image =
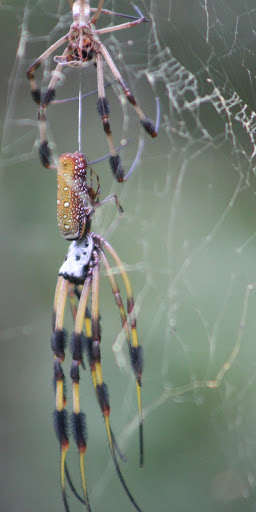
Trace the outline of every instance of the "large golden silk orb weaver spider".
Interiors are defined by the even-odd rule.
[[[61,155],[57,175],[58,196],[57,203],[58,224],[62,235],[68,240],[73,239],[64,262],[60,268],[55,294],[53,314],[53,330],[51,343],[55,358],[54,365],[54,377],[56,388],[55,428],[61,451],[61,484],[65,510],[69,511],[65,488],[65,473],[72,492],[86,505],[88,512],[91,512],[84,473],[84,456],[86,449],[86,437],[85,416],[80,410],[79,387],[79,366],[84,367],[82,352],[86,352],[90,367],[94,390],[103,416],[112,458],[120,481],[129,499],[137,511],[142,512],[127,487],[117,462],[116,453],[122,457],[116,442],[109,422],[110,408],[107,388],[102,375],[100,346],[101,336],[99,313],[99,301],[100,267],[102,263],[108,277],[117,307],[118,307],[129,350],[131,365],[135,374],[138,400],[140,432],[140,465],[143,465],[143,432],[141,398],[141,379],[143,362],[142,349],[138,343],[133,299],[131,285],[123,264],[111,245],[102,237],[90,231],[92,214],[95,208],[102,203],[98,202],[99,196],[99,183],[96,192],[87,183],[87,165],[85,157],[79,153]],[[83,501],[76,492],[70,479],[65,460],[66,453],[69,446],[64,378],[62,366],[65,356],[66,334],[64,327],[64,315],[67,298],[69,298],[75,325],[71,340],[72,361],[70,374],[73,385],[73,411],[71,417],[74,438],[80,455],[80,470],[84,497]],[[127,297],[127,314],[126,314],[118,286],[105,252],[111,256],[123,279]],[[120,212],[122,210],[115,196],[106,199],[114,199]],[[91,295],[91,307],[87,307]]]
[[[73,15],[73,22],[70,27],[70,31],[47,49],[29,68],[27,72],[27,76],[30,82],[32,96],[35,102],[40,105],[39,118],[41,129],[39,154],[42,164],[46,167],[50,167],[51,154],[47,140],[44,136],[45,130],[44,125],[46,121],[45,114],[46,109],[55,96],[55,91],[56,85],[60,77],[60,71],[63,66],[76,67],[82,67],[92,60],[96,63],[97,69],[98,100],[97,105],[97,110],[102,120],[108,143],[110,156],[109,161],[114,177],[120,182],[124,181],[125,175],[122,163],[120,157],[116,151],[112,136],[109,120],[110,108],[109,103],[105,95],[103,65],[103,58],[122,89],[126,97],[134,108],[146,132],[153,138],[157,136],[156,130],[150,119],[147,118],[139,106],[138,106],[134,97],[118,70],[108,51],[99,38],[100,35],[132,27],[148,20],[140,13],[140,17],[132,21],[111,27],[104,28],[97,30],[95,26],[100,14],[102,13],[113,14],[118,14],[107,10],[103,10],[104,0],[99,0],[97,9],[91,8],[89,1],[83,0],[78,0],[74,2],[72,9]],[[46,59],[64,43],[69,43],[61,56],[55,56],[54,59],[57,65],[53,73],[46,93],[41,97],[41,93],[35,81],[35,71]],[[90,17],[92,11],[94,14]]]

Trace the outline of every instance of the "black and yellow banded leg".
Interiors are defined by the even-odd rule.
[[[82,289],[82,285],[77,286],[72,283],[69,282],[68,290],[68,294],[71,308],[72,315],[75,322],[76,319],[77,309],[77,300],[80,300],[80,289]],[[80,495],[75,487],[71,478],[69,470],[66,461],[65,463],[65,473],[69,487],[74,495],[82,504],[86,505],[85,501]],[[84,370],[85,367],[82,360],[81,365]]]
[[[64,360],[65,356],[66,334],[63,328],[65,307],[68,288],[68,282],[61,277],[58,280],[55,293],[53,317],[55,323],[52,335],[51,342],[52,349],[55,357],[54,366],[54,379],[56,391],[56,408],[54,412],[54,423],[56,435],[60,444],[60,472],[62,495],[66,512],[69,512],[69,508],[66,495],[65,484],[65,458],[69,445],[67,422],[67,414],[65,410],[66,400],[64,389],[64,375],[61,364]]]
[[[91,373],[93,385],[95,392],[97,400],[98,400],[97,389],[95,362],[92,351],[92,335],[91,320],[91,316],[88,308],[86,308],[85,318],[84,318],[86,338],[85,336],[85,344],[88,362],[90,366]],[[128,461],[126,457],[121,450],[116,440],[113,432],[111,426],[110,428],[113,445],[120,458],[124,462]]]
[[[82,291],[82,286],[77,287],[77,286],[72,283],[69,283],[68,292],[69,299],[71,310],[72,315],[74,322],[76,321],[77,309],[77,301],[79,302],[81,294],[80,287]],[[80,363],[83,369],[86,369],[82,358]],[[86,309],[87,311],[87,306]]]
[[[87,490],[84,467],[84,457],[86,450],[86,430],[85,415],[80,410],[79,385],[79,367],[83,360],[84,337],[82,332],[83,328],[83,323],[88,299],[91,287],[92,277],[88,276],[85,281],[80,297],[75,317],[75,328],[71,340],[72,362],[70,375],[73,383],[73,405],[72,422],[74,438],[79,452],[80,460],[80,472],[84,497],[85,502],[88,512],[91,512]]]
[[[101,248],[100,252],[100,256],[106,270],[111,286],[115,301],[120,313],[121,323],[125,333],[129,351],[131,350],[131,342],[130,337],[129,328],[125,312],[122,299],[120,293],[120,291],[113,274],[111,270],[110,266],[103,250]]]
[[[123,278],[127,296],[127,309],[131,332],[132,344],[130,351],[131,364],[136,378],[137,398],[138,402],[139,418],[140,447],[140,466],[143,467],[144,458],[143,435],[143,419],[142,414],[141,391],[141,379],[143,367],[143,354],[142,347],[139,345],[136,326],[136,319],[134,309],[134,303],[131,285],[123,264],[117,254],[109,243],[105,240],[101,238],[101,243],[112,256]]]
[[[104,418],[106,430],[113,462],[120,481],[129,499],[137,511],[141,512],[141,510],[135,501],[126,484],[118,464],[116,457],[112,433],[109,420],[110,411],[110,407],[107,387],[103,380],[101,365],[100,344],[101,339],[100,334],[99,309],[99,290],[100,270],[99,255],[97,254],[96,259],[96,263],[92,270],[92,313],[91,317],[92,333],[92,347],[91,352],[92,366],[94,369],[95,375],[93,379],[96,383],[96,392],[98,401]]]
[[[53,309],[52,318],[52,329],[54,333],[56,326],[56,312],[60,294],[63,278],[62,276],[59,276],[57,282],[55,292]]]

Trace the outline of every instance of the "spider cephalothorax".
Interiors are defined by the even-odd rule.
[[[76,42],[70,43],[69,47],[71,54],[67,56],[66,60],[62,61],[62,57],[55,57],[55,61],[59,63],[72,65],[75,66],[81,66],[81,64],[84,64],[93,59],[94,45],[89,37],[83,36],[81,49]]]
[[[64,53],[65,55],[53,57],[56,62],[62,65],[73,66],[77,66],[81,67],[93,58],[93,54],[96,44],[97,39],[94,37],[93,32],[94,24],[96,23],[98,15],[95,14],[90,21],[90,5],[86,0],[82,1],[79,0],[74,3],[72,8],[73,22],[70,27],[70,31],[67,35],[67,39],[69,43]]]

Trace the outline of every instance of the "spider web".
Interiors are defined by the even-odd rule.
[[[152,22],[104,37],[104,42],[146,114],[155,119],[155,98],[160,97],[161,121],[158,138],[152,141],[146,135],[144,152],[132,177],[122,186],[114,182],[106,161],[94,167],[100,178],[102,198],[116,192],[126,213],[120,219],[112,206],[99,207],[92,228],[110,241],[126,265],[133,287],[138,317],[138,333],[145,355],[143,402],[145,422],[145,469],[137,469],[137,426],[135,387],[116,311],[107,280],[101,279],[101,297],[103,372],[110,389],[112,426],[129,460],[123,470],[128,484],[144,511],[189,510],[250,511],[255,509],[256,451],[255,376],[255,207],[255,41],[256,15],[255,2],[243,0],[206,0],[157,2],[139,1],[138,6]],[[29,64],[69,28],[71,20],[68,1],[39,1],[1,2],[1,16],[4,21],[2,52],[2,136],[1,152],[2,286],[2,387],[8,391],[2,402],[3,416],[5,484],[2,494],[6,509],[15,510],[22,493],[30,497],[23,510],[29,510],[34,503],[43,510],[52,503],[62,510],[56,478],[57,452],[51,424],[52,395],[52,355],[49,349],[50,315],[58,269],[67,251],[67,244],[59,235],[55,220],[56,200],[55,174],[40,167],[38,159],[38,129],[35,106],[31,100],[26,75]],[[93,509],[116,510],[131,510],[114,476],[104,435],[87,370],[81,384],[82,406],[87,413],[89,439],[86,472]],[[111,107],[110,121],[116,145],[128,140],[121,153],[127,170],[133,162],[141,132],[138,120],[114,82],[106,91]],[[55,155],[77,150],[77,101],[49,106],[47,114],[49,138]],[[83,152],[92,160],[107,152],[107,145],[96,109],[96,94],[83,101]],[[75,97],[78,92],[78,72],[66,69],[56,95],[58,99]],[[96,73],[91,65],[82,72],[83,93],[96,89]],[[106,8],[130,14],[135,13],[131,2],[106,1]],[[54,60],[49,59],[38,73],[38,82],[47,88]],[[112,20],[102,16],[99,26],[103,26]],[[72,468],[78,465],[74,449]]]

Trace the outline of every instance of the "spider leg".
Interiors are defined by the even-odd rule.
[[[68,289],[68,293],[71,310],[74,322],[76,321],[77,309],[77,303],[76,299],[78,291],[77,292],[77,287],[75,287],[75,285],[70,283]],[[81,363],[80,363],[84,371],[85,367],[83,360],[82,358]],[[79,302],[81,293],[79,293],[78,300]]]
[[[58,81],[60,78],[60,74],[62,69],[62,65],[61,64],[57,64],[52,74],[52,76],[47,89],[42,99],[41,104],[41,109],[45,109],[53,99],[56,93],[56,85]],[[63,58],[66,58],[71,52],[71,48],[70,50],[69,45],[64,51],[62,55]]]
[[[149,21],[144,18],[144,16],[140,16],[142,17],[138,18],[133,21],[117,25],[100,29],[97,29],[93,32],[95,32],[98,34],[103,34],[111,32],[111,33],[117,31],[124,29],[128,29],[129,28],[137,25],[143,22]]]
[[[34,74],[37,69],[54,51],[67,41],[68,41],[69,35],[70,34],[66,34],[57,41],[52,45],[43,53],[42,53],[40,57],[34,61],[27,71],[27,77],[30,83],[32,97],[34,101],[38,104],[40,104],[41,98],[41,92],[37,85]]]
[[[99,311],[99,291],[100,269],[100,262],[98,252],[95,250],[95,264],[92,270],[92,314],[91,318],[92,330],[92,346],[91,355],[95,370],[96,391],[99,404],[104,418],[111,454],[118,477],[129,499],[137,511],[141,512],[141,510],[135,501],[128,488],[121,472],[116,458],[110,423],[109,421],[110,409],[107,387],[103,380],[101,365],[100,344],[101,338],[100,334]]]
[[[68,289],[68,293],[71,309],[72,315],[75,322],[77,312],[77,308],[76,297],[79,301],[81,293],[78,290],[77,286],[71,283],[69,283]],[[72,481],[68,468],[66,461],[65,463],[65,474],[70,488],[75,497],[83,504],[86,505],[86,501],[80,496],[75,487]],[[85,367],[83,363],[81,363],[81,364],[84,370]],[[57,295],[58,286],[56,288],[56,293]]]
[[[95,13],[94,14],[91,19],[89,23],[93,25],[95,25],[100,14],[104,4],[104,0],[99,0],[99,3]]]
[[[86,308],[85,319],[84,317],[86,336],[86,350],[92,378],[93,386],[98,400],[97,393],[97,383],[96,379],[95,360],[93,356],[92,347],[92,335],[91,320],[91,316],[88,308]],[[113,445],[120,458],[124,462],[128,461],[126,457],[122,452],[115,438],[113,431],[110,426],[110,428]]]
[[[115,177],[117,181],[122,182],[124,175],[124,171],[120,157],[117,153],[113,141],[112,134],[109,121],[110,108],[109,103],[105,95],[104,80],[103,67],[102,56],[100,52],[97,52],[96,56],[97,68],[98,99],[97,106],[98,112],[102,119],[103,124],[103,128],[106,134],[108,143],[110,156],[109,160],[110,166]]]
[[[101,12],[103,14],[105,14],[113,16],[113,15],[122,17],[124,18],[128,18],[133,20],[137,20],[138,18],[138,17],[116,12],[108,10],[109,9],[102,9]],[[91,13],[92,12],[96,12],[96,8],[90,8]],[[145,22],[149,22],[149,20],[148,19],[144,19]]]
[[[79,365],[82,364],[83,356],[84,337],[82,333],[83,327],[83,323],[88,299],[91,288],[92,279],[90,274],[85,280],[76,313],[75,322],[75,328],[71,339],[72,361],[70,374],[73,384],[73,406],[72,421],[74,438],[80,455],[80,472],[84,496],[84,498],[88,512],[91,512],[85,479],[84,462],[84,457],[86,450],[86,434],[85,415],[80,412],[79,385]]]
[[[131,354],[131,343],[129,329],[126,316],[124,309],[122,300],[119,289],[116,282],[107,259],[103,250],[100,250],[100,256],[102,260],[106,270],[111,286],[115,299],[115,301],[119,309],[121,320],[122,326],[125,332],[128,346],[129,347],[129,351]],[[123,454],[121,454],[112,432],[111,432],[113,439],[113,443],[116,450],[122,460],[124,461]]]
[[[111,194],[95,205],[94,208],[95,209],[104,204],[110,201],[115,201],[116,206],[120,215],[124,212],[124,211],[116,195],[117,194]]]
[[[65,473],[67,480],[68,483],[71,490],[74,495],[82,504],[86,505],[86,504],[85,500],[81,497],[74,486],[74,485],[70,476],[70,474],[67,465],[65,461]]]
[[[54,302],[53,319],[54,323],[51,344],[55,356],[54,365],[54,379],[56,390],[56,408],[54,412],[54,423],[56,435],[60,444],[60,473],[62,496],[66,512],[70,512],[69,511],[65,487],[65,458],[69,445],[67,430],[67,414],[65,410],[66,400],[64,389],[64,374],[61,365],[65,357],[66,334],[63,328],[65,305],[67,296],[68,282],[61,277],[59,277],[57,283]]]
[[[69,444],[67,433],[67,414],[64,408],[66,404],[66,399],[64,391],[64,375],[61,366],[65,356],[64,351],[66,343],[66,334],[63,328],[64,312],[67,293],[72,297],[72,289],[75,287],[71,283],[60,276],[58,279],[55,294],[53,313],[53,323],[52,348],[55,354],[54,371],[54,376],[56,391],[56,409],[54,415],[54,421],[56,434],[61,446],[61,484],[63,500],[66,512],[69,512],[69,507],[66,496],[64,474],[65,474],[71,490],[80,502],[87,505],[86,501],[81,498],[77,492],[70,477],[65,458],[65,454],[68,448]]]
[[[46,119],[45,112],[50,102],[54,99],[56,91],[56,85],[60,77],[61,64],[58,64],[53,72],[48,88],[42,99],[38,115],[39,123],[40,138],[39,155],[42,165],[46,168],[54,169],[57,167],[51,165],[51,151],[49,147],[48,142],[46,126]],[[63,53],[63,57],[65,57],[71,52],[67,47]]]
[[[59,299],[62,283],[63,278],[60,276],[59,275],[57,282],[55,292],[53,309],[52,316],[52,328],[53,332],[55,331],[56,319],[56,315],[57,307]]]
[[[143,423],[141,397],[141,379],[143,367],[143,354],[142,347],[139,345],[136,326],[136,319],[134,309],[134,301],[130,282],[124,266],[119,257],[112,247],[105,239],[101,238],[101,243],[112,256],[123,278],[127,296],[127,309],[130,325],[132,341],[132,346],[130,342],[130,337],[127,339],[129,347],[132,367],[136,378],[137,397],[138,401],[139,419],[140,449],[140,466],[143,466],[144,453],[143,442]],[[127,338],[127,330],[123,309],[122,302],[120,302],[120,294],[111,270],[105,269],[112,274],[111,280],[109,274],[108,274],[111,284],[113,292],[115,295],[116,302],[120,310],[121,319]],[[103,261],[105,265],[104,259]]]
[[[138,116],[143,127],[148,134],[153,138],[157,136],[157,133],[153,124],[149,118],[147,118],[143,112],[137,104],[135,99],[130,90],[123,79],[117,68],[108,51],[104,45],[100,41],[100,51],[105,59],[111,71],[118,82],[122,88],[124,93],[131,104],[134,108]]]
[[[77,310],[76,296],[75,289],[75,285],[70,283],[68,289],[68,294],[70,303],[71,311],[74,322],[75,322],[76,318]]]
[[[117,284],[107,259],[103,250],[101,250],[100,253],[101,260],[102,260],[107,273],[107,275],[109,279],[116,304],[119,310],[121,319],[122,327],[123,328],[125,333],[130,354],[131,352],[131,342],[129,328],[124,308],[122,299],[120,293],[120,291]]]

